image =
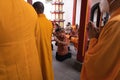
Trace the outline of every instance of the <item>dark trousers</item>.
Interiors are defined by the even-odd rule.
[[[68,53],[64,55],[59,55],[57,51],[56,54],[56,60],[61,61],[61,62],[69,58],[71,58],[71,53]]]

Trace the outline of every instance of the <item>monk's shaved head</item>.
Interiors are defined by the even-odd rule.
[[[36,11],[38,14],[42,14],[44,11],[44,6],[42,2],[38,1],[34,3],[33,6]]]

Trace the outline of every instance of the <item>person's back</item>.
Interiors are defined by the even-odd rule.
[[[0,80],[42,80],[41,72],[40,67],[38,54],[36,46],[34,31],[35,31],[35,26],[37,18],[37,16],[33,8],[27,3],[22,0],[1,0],[0,3],[0,40]]]
[[[51,21],[49,21],[43,13],[44,11],[44,6],[42,2],[35,2],[33,5],[33,6],[38,14],[38,22],[37,26],[38,26],[40,31],[36,34],[37,36],[37,40],[38,44],[37,42],[39,53],[39,54],[41,65],[43,80],[54,80],[53,72],[52,61],[52,56],[51,41],[53,29],[53,26]]]

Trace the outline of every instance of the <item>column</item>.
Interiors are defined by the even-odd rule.
[[[73,10],[72,21],[72,25],[75,25],[76,23],[76,12],[77,4],[77,0],[74,0],[73,5]]]
[[[91,0],[82,0],[81,5],[81,11],[80,20],[79,25],[80,23],[79,28],[79,36],[78,47],[77,60],[81,62],[83,62],[83,58],[84,60],[85,53],[87,49],[87,41],[88,43],[87,33],[86,29],[88,21],[89,21],[90,15],[90,10]]]

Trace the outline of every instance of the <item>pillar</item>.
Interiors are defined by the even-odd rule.
[[[85,54],[85,53],[87,49],[87,41],[88,43],[87,33],[86,29],[88,21],[89,21],[90,15],[90,8],[91,0],[82,0],[81,3],[81,7],[80,5],[81,9],[80,21],[79,24],[80,24],[79,27],[79,36],[78,47],[77,60],[81,62],[83,62],[83,61]]]
[[[76,12],[77,4],[77,0],[74,0],[73,5],[73,10],[72,21],[72,25],[75,25],[76,23]]]

